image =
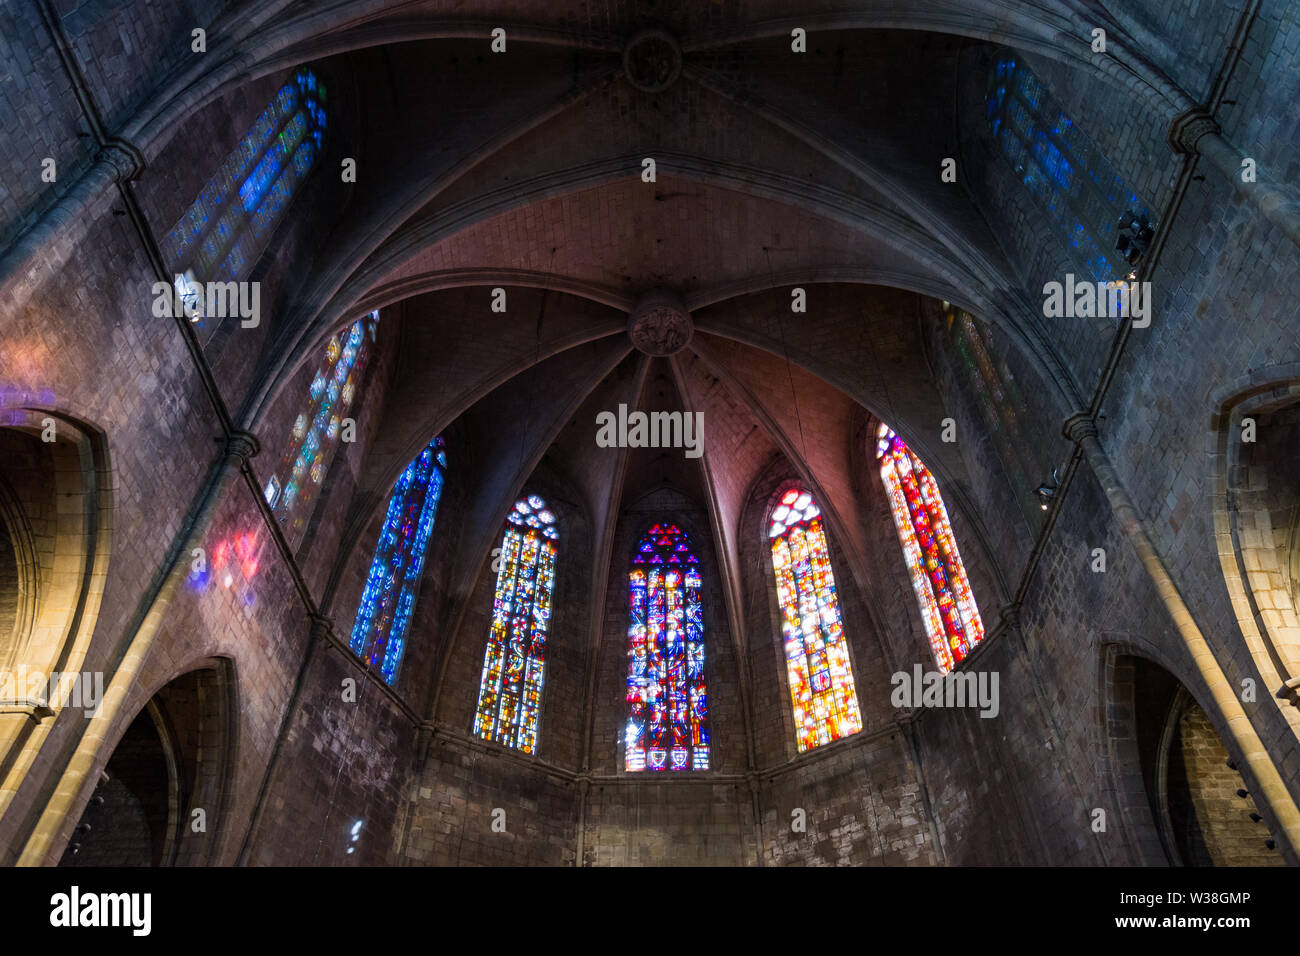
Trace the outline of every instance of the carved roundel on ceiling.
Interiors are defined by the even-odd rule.
[[[632,85],[645,92],[661,92],[673,84],[681,72],[682,64],[682,51],[676,39],[665,30],[654,28],[639,32],[628,41],[623,58],[625,72]]]
[[[629,315],[628,333],[633,344],[639,351],[652,356],[667,356],[682,350],[689,343],[693,330],[693,321],[679,297],[664,290],[654,290],[644,295]]]

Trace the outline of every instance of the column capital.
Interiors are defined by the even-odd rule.
[[[1221,130],[1213,116],[1203,108],[1196,107],[1178,115],[1171,123],[1168,135],[1168,142],[1176,152],[1192,155],[1198,153],[1197,144],[1205,135],[1217,135]]]
[[[1097,438],[1098,432],[1095,420],[1089,412],[1079,412],[1067,417],[1062,426],[1062,433],[1071,441],[1077,444],[1087,438]]]
[[[124,140],[113,138],[104,143],[95,158],[97,163],[105,163],[112,167],[114,180],[120,184],[137,179],[144,172],[145,162],[142,153],[130,143]]]
[[[307,616],[310,622],[311,636],[315,639],[325,639],[334,634],[334,623],[331,617],[315,612],[309,612]]]
[[[260,444],[255,435],[250,432],[235,429],[229,436],[227,440],[227,455],[238,460],[236,466],[241,466],[250,458],[256,455],[260,449]]]

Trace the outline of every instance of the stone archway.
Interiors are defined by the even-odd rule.
[[[1169,710],[1158,756],[1158,767],[1162,773],[1161,822],[1179,862],[1186,866],[1283,866],[1280,854],[1266,846],[1267,836],[1253,800],[1203,708],[1182,689]]]
[[[59,866],[153,866],[206,865],[218,862],[229,793],[233,790],[235,695],[233,663],[221,658],[176,677],[153,696],[134,718],[114,748],[61,858]]]
[[[1281,851],[1268,845],[1272,838],[1235,759],[1228,750],[1208,714],[1176,676],[1161,665],[1117,645],[1109,645],[1102,669],[1107,697],[1105,710],[1111,796],[1135,863],[1143,865],[1192,866],[1279,866],[1285,863]]]
[[[1300,569],[1300,496],[1293,477],[1300,461],[1295,443],[1300,437],[1300,367],[1290,366],[1266,370],[1227,389],[1218,403],[1209,438],[1214,526],[1225,584],[1247,650],[1264,683],[1263,695],[1290,702],[1279,707],[1294,732],[1300,736],[1300,580],[1295,576]]]
[[[0,424],[0,523],[13,563],[0,555],[0,593],[0,711],[0,815],[32,768],[32,762],[53,722],[48,720],[69,702],[49,688],[51,675],[79,673],[89,647],[106,581],[111,549],[113,486],[104,433],[61,413],[40,408],[8,407]]]

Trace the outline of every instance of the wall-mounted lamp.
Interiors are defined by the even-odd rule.
[[[1146,212],[1140,214],[1128,209],[1120,217],[1117,224],[1117,235],[1116,248],[1128,264],[1136,266],[1144,257],[1154,236],[1154,230],[1150,225]],[[1130,274],[1131,279],[1136,274]]]
[[[1056,496],[1059,486],[1059,482],[1058,469],[1053,469],[1051,479],[1038,487],[1035,492],[1039,500],[1041,509],[1046,512]]]

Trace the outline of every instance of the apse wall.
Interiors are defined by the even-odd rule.
[[[933,864],[938,858],[909,729],[894,721],[879,639],[840,549],[831,543],[866,731],[852,738],[796,757],[772,573],[756,517],[767,508],[769,493],[791,477],[787,467],[756,487],[746,512],[740,572],[745,602],[745,665],[751,674],[758,771],[749,773],[739,675],[707,512],[698,503],[674,490],[655,491],[623,509],[615,528],[591,711],[582,706],[586,691],[581,646],[591,608],[583,599],[589,566],[579,560],[567,571],[562,550],[538,754],[535,758],[469,738],[491,608],[493,576],[482,574],[467,607],[441,690],[438,724],[414,785],[402,856],[411,865],[538,863],[553,865],[734,865],[820,863]],[[635,545],[650,523],[673,521],[690,534],[701,560],[707,679],[710,698],[711,769],[707,774],[629,773],[623,769],[628,612],[627,575]],[[590,771],[580,774],[581,743],[587,719],[592,722]],[[531,480],[528,486],[548,500],[563,500],[557,491]],[[504,811],[504,832],[492,830],[493,812]],[[568,547],[582,550],[581,534]]]

